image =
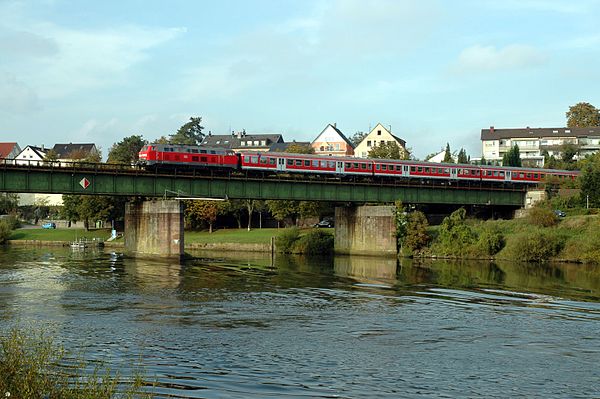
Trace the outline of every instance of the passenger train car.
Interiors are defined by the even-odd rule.
[[[347,157],[337,157],[289,153],[255,152],[236,153],[222,148],[209,148],[201,146],[192,146],[161,144],[151,144],[143,147],[139,154],[139,164],[148,169],[161,169],[177,167],[185,167],[208,170],[237,170],[275,174],[280,173],[312,175],[359,176],[390,179],[414,179],[444,181],[463,181],[501,183],[535,184],[545,181],[547,177],[554,177],[560,180],[573,180],[578,176],[578,171],[555,170],[532,168],[522,168],[495,166],[485,166],[465,164],[448,164],[406,160],[374,159]]]

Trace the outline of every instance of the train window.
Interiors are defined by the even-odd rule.
[[[534,173],[534,179],[538,179],[539,176],[538,173]]]
[[[345,168],[347,169],[351,168],[351,164],[349,163],[345,163]]]
[[[329,169],[330,168],[335,168],[335,161],[327,161]],[[341,163],[339,163],[340,168],[341,167]]]
[[[198,158],[199,160],[198,156],[192,156],[192,161],[194,162],[198,162]]]
[[[255,164],[258,163],[258,156],[252,156],[251,158],[251,162]]]
[[[382,166],[381,164],[381,169],[385,171],[386,169],[387,171],[387,165],[383,164]]]
[[[276,159],[274,158],[269,158],[269,164],[274,165],[276,164]]]
[[[531,179],[531,173],[527,173],[527,178],[530,179]]]
[[[294,163],[292,159],[287,159],[287,165],[292,166],[293,166]]]
[[[207,162],[207,157],[200,157],[201,162]]]
[[[296,160],[295,162],[295,166],[302,166],[302,160]]]
[[[367,169],[367,164],[363,164],[365,163],[361,164],[361,169]]]
[[[418,167],[417,170],[417,171],[421,173],[423,169],[422,167]]]
[[[380,170],[380,165],[378,164],[375,165],[376,170]]]
[[[327,161],[321,161],[321,168],[326,168],[327,166]]]
[[[306,167],[310,167],[311,162],[309,161],[311,160],[305,160],[304,162],[304,166]]]
[[[358,169],[359,168],[359,164],[357,163],[353,163],[353,167],[354,169]]]
[[[206,154],[208,152],[205,150],[200,150],[201,155],[202,154]]]
[[[198,149],[191,149],[191,153],[198,153]]]
[[[210,150],[210,154],[216,154],[215,150]]]
[[[260,159],[260,163],[262,164],[266,164],[268,160],[268,158],[265,158],[261,157]]]
[[[449,168],[444,168],[444,172],[445,174],[449,174],[450,171]]]
[[[430,174],[430,168],[429,167],[425,167],[424,170],[424,172],[428,174],[429,172]]]
[[[315,167],[319,167],[319,161],[317,160],[313,160],[312,162],[312,166]]]
[[[504,171],[500,171],[499,174],[500,177],[504,177]]]
[[[416,171],[416,167],[415,166],[411,166],[410,169],[411,172],[415,172]]]
[[[524,173],[519,173],[519,178],[524,178]]]
[[[545,178],[545,174],[541,173],[540,175],[540,179],[544,179]]]

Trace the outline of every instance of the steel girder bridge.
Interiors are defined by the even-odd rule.
[[[443,185],[425,181],[408,182],[399,180],[375,182],[342,180],[334,178],[308,178],[304,176],[248,176],[240,172],[225,174],[209,174],[196,171],[174,169],[168,172],[150,172],[119,165],[75,163],[59,166],[44,161],[36,165],[16,165],[6,161],[0,165],[0,192],[124,196],[131,196],[176,198],[254,199],[324,201],[358,203],[390,203],[399,200],[407,204],[437,204],[523,207],[526,189],[517,187],[510,188],[486,187],[478,184],[460,185],[456,182]]]

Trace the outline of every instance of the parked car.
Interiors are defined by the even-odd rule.
[[[56,229],[56,224],[53,222],[47,222],[41,225],[43,226],[40,226],[44,229]]]
[[[566,213],[561,210],[557,210],[559,209],[555,210],[554,212],[556,216],[561,218],[566,216]]]
[[[334,226],[333,220],[325,219],[321,221],[312,226],[318,228],[333,228]]]

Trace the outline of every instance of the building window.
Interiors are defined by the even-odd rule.
[[[371,142],[369,139],[367,142],[367,147],[371,147]]]
[[[254,141],[254,146],[259,146],[259,141],[257,140]]]
[[[246,144],[246,142],[245,141],[241,141],[240,144],[240,146],[245,146]]]
[[[378,130],[377,133],[377,135],[381,135],[381,130]]]
[[[266,146],[266,140],[261,140],[261,146]]]

